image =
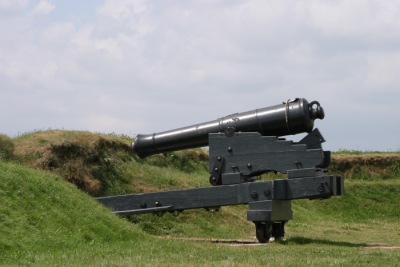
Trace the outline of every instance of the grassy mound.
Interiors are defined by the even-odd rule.
[[[132,154],[130,150],[130,139],[121,136],[93,134],[88,132],[70,131],[44,131],[25,135],[15,139],[15,150],[16,158],[23,164],[29,167],[48,171],[58,175],[67,181],[93,196],[162,191],[180,188],[188,188],[209,186],[208,177],[208,155],[205,151],[198,149],[156,155],[143,160]],[[237,226],[233,225],[223,228],[217,227],[221,220],[239,217],[236,211],[216,213],[212,216],[203,210],[186,212],[177,219],[169,214],[161,219],[150,215],[131,217],[130,220],[140,226],[145,232],[158,235],[172,234],[182,236],[211,236],[230,237],[234,231],[243,233],[238,237],[243,237],[248,231],[253,233],[253,225],[240,215],[242,224],[251,226],[243,228],[252,230],[239,231]],[[93,184],[97,185],[93,191]],[[246,212],[242,209],[240,213]]]
[[[136,240],[142,237],[143,233],[135,226],[113,215],[87,195],[77,189],[72,185],[63,181],[56,177],[47,173],[26,168],[16,164],[0,162],[0,258],[4,263],[8,260],[14,261],[25,260],[38,253],[66,250],[77,249],[81,246],[89,246],[114,240]]]
[[[88,132],[66,131],[44,131],[25,135],[20,137],[15,140],[15,156],[26,166],[50,171],[61,176],[67,181],[76,185],[85,192],[95,196],[105,194],[110,187],[113,187],[113,182],[117,183],[122,182],[112,161],[115,160],[123,162],[131,159],[129,153],[130,149],[129,140],[125,138],[108,135],[93,134]]]
[[[400,260],[400,250],[395,248],[400,245],[400,201],[400,175],[386,170],[397,167],[399,153],[388,153],[395,158],[375,165],[365,158],[379,158],[386,155],[370,155],[363,153],[334,153],[332,168],[345,175],[345,195],[322,201],[297,200],[293,202],[294,219],[287,224],[286,233],[287,241],[260,246],[247,246],[247,242],[256,242],[254,235],[254,225],[246,220],[246,206],[224,207],[220,212],[212,213],[201,210],[186,211],[178,217],[168,214],[163,217],[148,215],[131,217],[133,224],[112,214],[82,191],[95,195],[111,195],[208,186],[207,155],[203,150],[192,150],[156,155],[143,160],[130,153],[130,139],[123,136],[95,134],[86,132],[44,131],[29,134],[13,139],[12,163],[0,161],[0,265],[46,265],[145,266],[149,265],[186,266],[243,266],[266,265],[288,266],[309,265],[344,265],[349,266],[380,265],[395,266]],[[361,176],[355,175],[354,165],[359,166]],[[383,244],[395,249],[382,250]],[[378,243],[378,249],[369,249]],[[238,238],[247,240],[235,242]],[[212,243],[217,238],[219,243]],[[350,160],[351,164],[343,163]]]
[[[376,153],[348,152],[343,152],[341,153],[334,153],[331,165],[330,166],[330,171],[337,174],[342,175],[347,178],[368,180],[375,179],[388,179],[400,177],[400,153]]]
[[[321,265],[361,266],[369,265],[384,266],[396,266],[400,259],[400,250],[396,249],[400,237],[399,210],[399,202],[395,201],[400,192],[400,183],[396,180],[375,182],[350,181],[348,194],[343,197],[322,201],[294,201],[295,219],[289,223],[286,242],[257,246],[251,224],[245,224],[245,207],[229,207],[216,214],[212,214],[201,211],[186,212],[178,218],[168,215],[163,217],[151,216],[137,216],[142,221],[138,224],[153,231],[164,238],[154,238],[144,233],[136,226],[113,215],[90,197],[58,177],[45,172],[29,169],[18,164],[0,162],[0,256],[0,265],[69,266],[246,266],[272,265],[276,266]],[[234,241],[244,237],[246,241]],[[182,238],[165,238],[166,236]],[[222,238],[230,238],[227,242]]]
[[[132,139],[125,136],[108,135],[77,131],[64,131],[52,130],[26,134],[15,139],[15,157],[25,166],[49,171],[59,175],[67,181],[72,183],[85,192],[93,196],[113,195],[132,192],[157,191],[161,185],[158,177],[155,183],[144,177],[144,172],[152,172],[148,170],[137,171],[138,164],[144,164],[155,167],[168,168],[172,167],[185,173],[194,172],[199,169],[206,170],[208,155],[202,150],[191,150],[159,155],[143,160],[131,153],[131,145]],[[170,186],[178,185],[179,181],[169,180]],[[143,183],[141,177],[147,180]],[[131,184],[136,178],[135,185]],[[186,182],[182,182],[184,188]]]

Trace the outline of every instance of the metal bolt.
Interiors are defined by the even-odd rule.
[[[219,155],[217,158],[218,161],[221,161],[222,159]]]
[[[161,207],[162,205],[160,201],[156,201],[155,204],[156,207]]]
[[[318,185],[318,192],[321,193],[325,191],[324,185],[321,183],[319,187]]]
[[[257,199],[258,197],[258,193],[254,191],[252,193],[251,191],[251,196],[253,199]]]
[[[228,147],[228,152],[232,152],[233,151],[232,147]]]
[[[144,209],[147,208],[147,204],[145,203],[141,203],[140,206],[140,208]]]
[[[270,196],[271,195],[271,191],[267,189],[265,190],[264,191],[264,195],[266,196]]]
[[[214,171],[218,171],[218,168],[216,167],[215,166]]]
[[[247,168],[251,169],[252,168],[252,164],[250,163],[248,163],[247,166]]]

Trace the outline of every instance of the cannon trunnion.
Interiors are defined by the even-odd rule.
[[[313,129],[314,119],[324,119],[324,111],[317,101],[309,103],[304,99],[297,99],[271,107],[232,115],[213,121],[166,132],[147,135],[139,135],[133,145],[134,151],[142,158],[156,153],[201,146],[209,145],[209,180],[213,187],[127,195],[96,198],[115,213],[123,216],[127,215],[149,213],[162,214],[166,212],[178,213],[184,210],[202,208],[209,209],[222,206],[248,204],[247,219],[255,223],[257,240],[262,243],[268,242],[271,237],[280,238],[284,236],[286,222],[292,219],[291,201],[295,199],[324,199],[343,194],[344,186],[342,177],[327,174],[326,169],[330,161],[330,152],[322,150],[321,144],[325,141],[318,129]],[[259,175],[268,172],[278,172],[287,174],[287,179],[257,181]],[[298,142],[288,141],[280,136],[308,132],[306,136]]]

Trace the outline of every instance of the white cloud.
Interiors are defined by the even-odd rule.
[[[0,11],[8,11],[22,9],[27,7],[29,3],[29,0],[0,0]]]
[[[54,10],[55,6],[54,4],[47,0],[40,0],[38,4],[35,7],[32,12],[33,15],[36,16],[47,15],[51,13]]]
[[[399,87],[400,61],[400,51],[396,52],[386,53],[385,52],[371,53],[367,56],[367,60],[369,68],[367,76],[365,82],[365,87],[373,90],[377,88],[384,88],[396,90],[399,90],[398,85]]]
[[[146,1],[142,0],[120,0],[118,1],[106,0],[102,7],[98,8],[97,12],[101,15],[108,16],[115,20],[119,21],[127,19],[131,19],[131,17],[142,13],[146,11],[147,7],[146,5]]]
[[[18,15],[0,16],[0,33],[3,37],[0,47],[0,80],[2,97],[0,104],[2,112],[15,109],[13,120],[6,118],[0,121],[6,134],[41,128],[70,128],[109,132],[134,133],[160,131],[213,119],[229,114],[277,104],[289,98],[305,97],[309,100],[319,100],[327,111],[326,121],[316,123],[333,148],[388,149],[396,142],[399,131],[387,114],[396,119],[400,115],[396,101],[400,96],[398,74],[400,70],[400,7],[396,1],[268,1],[170,1],[105,1],[100,4],[92,1],[91,15],[82,14],[87,20],[77,18],[73,8],[80,9],[81,5],[71,6],[71,13],[60,16],[58,12],[68,12],[57,8],[51,1],[14,1],[0,1],[0,11],[6,8],[19,10]],[[380,131],[372,127],[368,118],[378,118],[390,136],[379,140]],[[371,140],[363,143],[354,134],[344,137],[343,133],[360,132],[359,127],[366,129],[364,133]],[[31,16],[32,12],[38,15],[54,13],[50,16]]]

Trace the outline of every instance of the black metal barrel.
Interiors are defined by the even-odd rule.
[[[312,131],[315,119],[324,119],[324,110],[317,101],[309,102],[305,99],[301,98],[297,98],[275,106],[268,107],[246,112],[233,114],[219,119],[177,129],[163,132],[145,135],[139,134],[133,144],[133,150],[139,157],[143,158],[154,154],[190,148],[208,146],[208,133],[226,132],[227,136],[239,131],[244,132],[258,132],[265,136],[281,136]]]

